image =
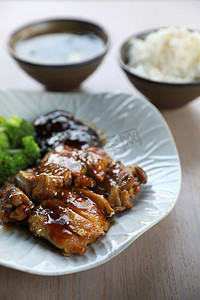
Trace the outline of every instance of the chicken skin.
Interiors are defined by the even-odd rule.
[[[106,218],[108,216],[107,212],[97,205],[90,197],[86,197],[70,190],[65,189],[59,194],[60,198],[56,198],[51,200],[46,200],[40,203],[39,206],[32,211],[28,219],[28,224],[31,232],[38,236],[46,239],[56,247],[62,250],[62,254],[65,256],[69,256],[72,254],[76,254],[83,255],[87,250],[87,246],[95,241],[100,235],[104,235],[109,228],[110,224]],[[110,211],[114,212],[110,206]]]
[[[34,205],[26,195],[18,188],[8,183],[5,183],[0,189],[0,222],[4,223],[4,224],[22,221],[26,220],[34,206]]]
[[[57,147],[51,152],[47,153],[44,157],[32,170],[26,171],[20,171],[15,177],[15,184],[31,198],[37,201],[41,201],[55,197],[61,188],[66,188],[73,185],[77,187],[94,189],[97,181],[102,182],[106,175],[106,170],[111,161],[110,157],[106,155],[104,151],[99,148],[94,147],[90,147],[86,150],[79,150],[69,146],[63,145]]]
[[[140,183],[146,183],[147,179],[146,174],[142,169],[136,166],[125,167],[120,161],[113,161],[107,169],[106,176],[103,182],[96,184],[94,189],[96,193],[101,194],[107,199],[111,206],[116,212],[121,211],[127,210],[132,208],[133,204],[131,201],[131,199],[135,200],[135,196],[140,190]]]
[[[72,186],[76,188],[91,190],[103,196],[107,199],[111,206],[116,211],[123,211],[132,208],[133,204],[131,199],[135,200],[135,196],[140,190],[140,185],[147,182],[146,172],[137,166],[132,166],[126,167],[119,161],[115,161],[101,149],[97,147],[91,146],[84,150],[77,149],[66,145],[62,145],[57,147],[52,151],[46,154],[42,160],[31,171],[20,171],[15,178],[15,184],[25,192],[31,198],[39,202],[57,197],[57,195],[62,188],[68,188]]]

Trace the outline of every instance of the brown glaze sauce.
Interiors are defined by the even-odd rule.
[[[100,207],[94,202],[89,198],[85,196],[77,194],[74,192],[70,191],[66,189],[63,189],[58,195],[58,197],[62,199],[66,199],[66,204],[71,204],[69,205],[73,208],[71,209],[77,209],[75,210],[85,212],[89,212],[94,215],[98,215],[105,216],[105,213],[101,211]]]
[[[46,210],[46,224],[47,224],[50,236],[51,239],[56,241],[60,244],[62,243],[72,235],[72,233],[69,228],[70,224],[70,218],[65,214],[66,210],[67,209],[54,202],[50,201],[42,203],[41,206],[42,211],[43,209],[43,214]]]
[[[47,165],[47,169],[46,170],[44,165],[43,172],[45,172],[48,170],[48,166],[51,164],[52,160],[55,165],[58,161],[58,165],[61,165],[61,168],[64,170],[73,170],[73,174],[76,176],[80,176],[82,173],[84,166],[81,162],[77,161],[72,157],[63,157],[60,155],[56,153],[52,153],[49,157],[49,158],[46,164]],[[57,156],[58,160],[56,162],[56,158]],[[56,169],[55,171],[55,175],[57,173]]]
[[[56,110],[45,115],[41,116],[34,121],[34,125],[36,134],[36,140],[39,145],[41,149],[41,154],[43,155],[50,151],[54,148],[61,144],[64,144],[75,147],[80,149],[81,147],[90,145],[100,147],[102,147],[103,144],[101,139],[95,130],[79,121],[75,120],[72,114],[68,112],[60,110]]]

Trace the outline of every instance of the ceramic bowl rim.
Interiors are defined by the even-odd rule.
[[[101,25],[96,22],[91,21],[83,19],[69,18],[48,18],[50,19],[46,19],[38,20],[33,22],[25,23],[27,24],[21,26],[12,32],[9,36],[7,40],[7,49],[10,56],[20,63],[21,63],[34,67],[38,67],[42,69],[69,69],[78,68],[89,64],[94,62],[104,56],[108,51],[110,47],[110,36],[106,29]],[[58,23],[61,22],[69,22],[87,24],[92,26],[98,29],[105,35],[107,40],[106,43],[104,40],[104,45],[103,49],[93,56],[91,58],[80,61],[82,62],[63,64],[43,64],[32,62],[26,59],[19,57],[11,46],[10,43],[12,38],[21,31],[25,29],[28,29],[34,26],[47,23]]]

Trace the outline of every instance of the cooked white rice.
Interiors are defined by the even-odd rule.
[[[189,82],[200,79],[200,33],[196,31],[192,32],[183,27],[178,28],[176,27],[171,27],[169,28],[161,29],[146,36],[144,40],[137,38],[132,38],[128,56],[129,60],[128,65],[132,71],[142,77],[157,81],[172,82],[176,83]]]

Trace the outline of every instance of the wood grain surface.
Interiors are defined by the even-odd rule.
[[[167,299],[196,300],[200,299],[200,175],[200,98],[186,106],[175,110],[160,110],[172,131],[179,153],[182,169],[182,188],[176,205],[173,211],[162,221],[140,237],[119,255],[102,266],[86,271],[75,274],[64,276],[45,277],[28,274],[0,266],[0,300],[59,300],[63,299],[76,300],[110,300],[137,299],[142,300]],[[200,3],[196,1],[161,2],[157,1],[79,1],[43,1],[0,1],[0,88],[14,88],[28,90],[42,91],[43,87],[25,74],[8,55],[6,49],[6,41],[10,32],[28,21],[50,17],[70,17],[88,18],[104,25],[110,33],[112,44],[111,49],[100,67],[77,91],[85,93],[93,93],[117,90],[138,94],[120,69],[118,62],[118,55],[119,45],[130,35],[136,32],[155,27],[173,25],[183,25],[193,28],[200,29]]]

